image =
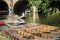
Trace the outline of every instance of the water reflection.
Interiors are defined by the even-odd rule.
[[[9,16],[5,15],[0,15],[0,20],[8,19],[6,18]]]

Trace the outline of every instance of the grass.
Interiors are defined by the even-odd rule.
[[[0,40],[12,40],[9,36],[4,34],[5,33],[0,32]]]

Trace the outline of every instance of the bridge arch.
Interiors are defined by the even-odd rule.
[[[0,19],[3,19],[1,18],[5,19],[6,17],[7,16],[8,16],[9,11],[9,7],[7,3],[3,0],[0,0]]]
[[[9,10],[8,4],[4,1],[0,1],[0,14],[8,14]]]
[[[26,12],[24,11],[28,9],[28,7],[29,1],[25,0],[21,0],[17,1],[14,5],[13,10],[15,14],[21,16],[23,11],[24,12]]]

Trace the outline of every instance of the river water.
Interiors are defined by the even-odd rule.
[[[0,15],[0,20],[8,19],[6,18],[9,16],[5,15]]]

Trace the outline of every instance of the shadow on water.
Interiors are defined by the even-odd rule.
[[[40,11],[41,10],[39,13],[40,21],[40,23],[42,23],[55,26],[60,26],[60,5],[60,1],[53,1],[49,4],[51,5],[47,8],[52,8],[53,9],[52,12],[53,10],[52,14],[46,15],[49,13],[42,13],[44,12],[41,7]],[[58,10],[59,12],[57,12],[57,8]],[[53,13],[54,11],[55,9],[55,13]]]

